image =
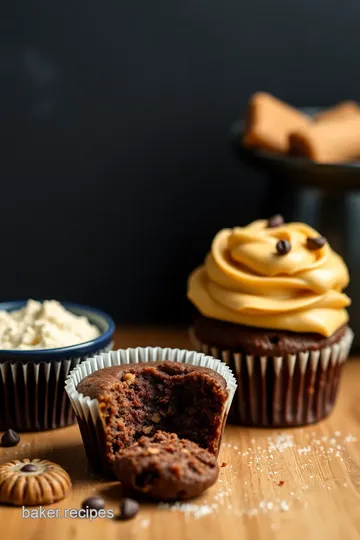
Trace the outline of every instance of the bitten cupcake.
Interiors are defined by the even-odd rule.
[[[70,372],[65,389],[75,410],[88,459],[94,469],[112,477],[114,463],[123,455],[124,450],[135,445],[141,437],[153,437],[158,432],[176,433],[181,439],[187,439],[216,456],[219,451],[223,432],[232,400],[236,389],[236,381],[229,367],[217,359],[192,351],[148,347],[115,351],[90,358]]]
[[[330,413],[335,403],[342,367],[347,358],[353,337],[348,321],[347,307],[351,301],[343,291],[349,280],[348,270],[342,258],[333,251],[324,237],[308,225],[301,223],[285,223],[282,217],[278,215],[266,220],[258,220],[245,227],[221,230],[215,237],[204,264],[192,273],[188,282],[188,297],[198,310],[190,335],[197,349],[225,361],[237,373],[238,389],[231,409],[231,419],[239,424],[261,426],[285,426],[311,424],[320,420]]]

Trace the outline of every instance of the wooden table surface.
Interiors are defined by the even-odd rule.
[[[6,531],[6,538],[28,540],[93,540],[101,538],[108,540],[168,540],[193,539],[262,540],[270,539],[283,540],[360,539],[360,362],[353,360],[346,365],[337,406],[331,417],[316,426],[287,430],[263,430],[227,426],[219,460],[228,464],[221,469],[219,482],[199,499],[188,504],[176,505],[171,509],[143,503],[137,518],[127,522],[98,518],[92,522],[82,519],[24,519],[20,508],[0,507],[0,531]],[[104,496],[108,508],[117,509],[120,487],[116,482],[105,482],[89,473],[78,427],[73,427],[37,434],[24,434],[17,448],[0,449],[0,462],[22,457],[38,457],[53,460],[67,469],[73,481],[73,491],[67,499],[52,507],[60,509],[78,509],[86,497],[97,494]],[[118,347],[149,345],[189,347],[185,330],[125,329],[117,332],[116,343]]]

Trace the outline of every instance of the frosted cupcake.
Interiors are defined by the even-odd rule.
[[[342,367],[348,355],[353,336],[348,324],[347,308],[351,301],[343,292],[349,281],[348,270],[342,258],[333,251],[325,239],[317,231],[302,223],[285,223],[280,215],[266,220],[258,220],[245,227],[221,230],[215,237],[204,264],[191,274],[188,284],[188,297],[198,310],[190,333],[196,349],[222,359],[232,367],[238,378],[238,390],[232,406],[232,420],[245,425],[268,426],[285,426],[310,424],[318,421],[330,413],[335,403]]]

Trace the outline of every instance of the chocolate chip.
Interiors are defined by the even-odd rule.
[[[317,250],[321,248],[325,245],[327,241],[325,237],[321,236],[317,237],[312,237],[307,238],[307,248],[310,250]]]
[[[20,439],[20,437],[18,433],[11,429],[8,429],[3,435],[1,439],[1,446],[6,447],[10,447],[15,446],[19,443]]]
[[[20,468],[21,472],[29,473],[31,472],[35,472],[39,469],[38,468],[35,464],[30,463],[26,463],[21,469]]]
[[[118,518],[122,520],[126,520],[131,519],[135,517],[139,511],[140,507],[138,502],[132,499],[128,498],[123,498],[120,502],[120,513],[118,517]]]
[[[105,505],[105,500],[100,497],[97,496],[93,496],[88,498],[82,502],[82,509],[87,509],[87,508],[95,510],[100,510],[104,509]]]
[[[285,240],[279,240],[276,245],[276,248],[279,255],[285,255],[289,253],[291,249],[291,245],[289,241]]]
[[[284,224],[284,217],[279,214],[277,214],[268,219],[267,227],[269,228],[273,228],[278,227]]]

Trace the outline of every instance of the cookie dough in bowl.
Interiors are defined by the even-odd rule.
[[[85,316],[76,314],[67,309],[56,300],[46,300],[42,303],[34,300],[29,300],[22,309],[11,311],[0,311],[0,349],[19,350],[48,349],[66,347],[90,341],[99,337],[101,333],[100,329]]]

